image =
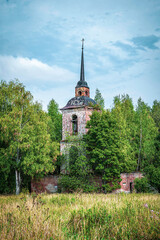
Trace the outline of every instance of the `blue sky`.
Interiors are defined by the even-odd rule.
[[[81,39],[85,38],[84,54],[85,68],[85,76],[91,91],[91,97],[94,98],[95,94],[95,89],[98,88],[105,100],[105,104],[106,108],[110,108],[116,95],[127,93],[132,98],[135,105],[139,96],[151,106],[155,99],[160,100],[160,0],[62,0],[0,0],[0,78],[7,81],[17,78],[30,90],[35,99],[42,103],[44,109],[46,110],[49,102],[52,98],[56,100],[60,108],[64,106],[70,98],[74,97],[74,89],[80,76]]]

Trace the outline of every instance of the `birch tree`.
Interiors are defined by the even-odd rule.
[[[9,174],[11,167],[15,172],[16,194],[20,194],[21,178],[21,172],[31,177],[38,176],[42,176],[49,172],[53,172],[54,170],[53,160],[50,156],[51,143],[50,136],[47,131],[47,127],[48,117],[46,113],[42,111],[41,105],[33,102],[33,98],[30,92],[25,90],[25,87],[18,80],[14,81],[10,81],[8,84],[4,81],[1,81],[0,88],[0,127],[1,131],[0,138],[0,165],[3,175]]]

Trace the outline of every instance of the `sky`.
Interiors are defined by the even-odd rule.
[[[110,109],[113,105],[113,100],[115,96],[123,94],[128,94],[133,100],[135,107],[139,96],[145,102],[152,106],[154,99],[160,100],[160,0],[50,0],[0,0],[0,80],[4,80],[9,81],[18,78],[32,94],[36,100],[42,104],[44,110],[46,110],[50,100],[53,99],[58,103],[60,108],[65,106],[68,100],[75,96],[75,87],[80,78],[81,44],[81,39],[85,38],[84,49],[85,78],[90,88],[91,98],[94,98],[96,88],[99,89],[105,101],[105,107]]]

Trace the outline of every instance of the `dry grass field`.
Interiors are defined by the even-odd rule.
[[[39,240],[42,239],[57,240],[66,239],[87,240],[98,239],[104,240],[111,239],[130,239],[134,240],[139,239],[147,239],[156,240],[160,239],[160,195],[156,194],[110,194],[106,195],[102,194],[56,194],[52,195],[42,194],[37,196],[33,194],[29,195],[22,194],[18,196],[0,196],[0,239],[3,240],[7,239],[8,240],[16,239],[20,240],[35,239]]]

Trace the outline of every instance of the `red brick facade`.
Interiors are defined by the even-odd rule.
[[[34,180],[32,180],[31,187],[31,191],[33,192],[40,193],[44,192],[51,193],[56,193],[58,190],[58,180],[59,176],[48,176],[43,178],[38,181]],[[134,189],[134,182],[135,178],[143,178],[142,173],[138,172],[134,172],[132,173],[122,173],[121,176],[122,181],[120,183],[121,188],[114,191],[114,193],[124,192],[129,193],[133,191]],[[97,186],[102,187],[102,178],[98,176],[96,176],[90,181],[93,181],[97,183]]]
[[[62,140],[60,144],[60,150],[62,153],[66,145],[65,139],[66,141],[66,137],[68,134],[71,135],[73,134],[72,117],[74,115],[78,116],[77,117],[78,131],[78,135],[82,135],[86,134],[87,131],[86,126],[87,121],[90,119],[90,115],[92,114],[93,108],[91,108],[87,106],[83,107],[81,107],[66,109],[62,111]]]
[[[120,183],[121,188],[120,191],[125,192],[132,192],[134,188],[134,180],[137,178],[141,178],[143,177],[142,173],[138,172],[135,172],[131,173],[121,173],[121,177],[122,181]]]
[[[90,97],[90,92],[89,88],[85,87],[78,87],[80,88],[75,88],[75,96],[77,97],[81,96],[85,96]]]
[[[52,176],[47,176],[39,180],[32,180],[31,183],[31,192],[41,193],[43,192],[52,193],[56,193],[58,188],[58,176],[54,176],[50,175]]]

